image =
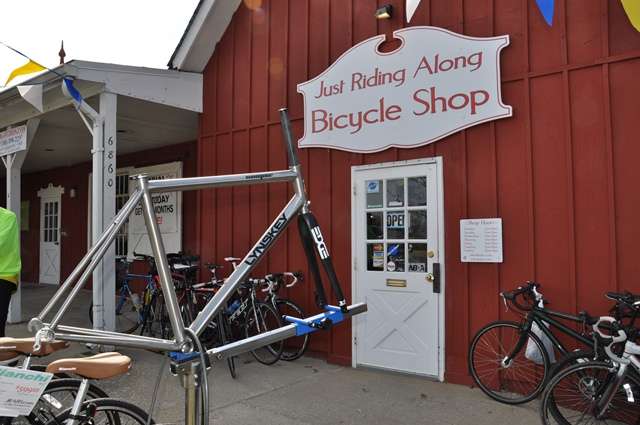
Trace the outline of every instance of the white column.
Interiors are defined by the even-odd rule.
[[[93,243],[97,240],[115,215],[116,159],[116,129],[117,95],[110,93],[101,93],[100,102],[98,128],[94,127],[94,133],[92,197],[92,223]],[[93,273],[93,283],[94,327],[98,329],[115,330],[115,247],[113,243],[104,255],[102,262]]]
[[[6,185],[6,208],[14,212],[18,221],[18,226],[20,229],[21,211],[21,169],[36,132],[41,119],[35,118],[27,121],[27,150],[8,155],[2,159],[6,167],[6,176],[7,180]],[[21,299],[20,276],[18,276],[18,291],[12,296],[7,319],[8,323],[17,323],[22,321]]]

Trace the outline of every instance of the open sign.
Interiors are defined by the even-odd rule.
[[[391,228],[402,229],[405,227],[405,217],[404,212],[391,212],[387,213],[387,228]]]

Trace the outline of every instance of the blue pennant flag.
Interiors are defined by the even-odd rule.
[[[546,22],[550,26],[552,26],[554,11],[554,0],[536,0],[538,7]]]
[[[73,84],[73,80],[69,78],[64,78],[64,83],[67,90],[71,97],[79,103],[83,103],[83,99],[80,93],[75,87]]]

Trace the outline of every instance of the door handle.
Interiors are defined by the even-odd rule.
[[[441,277],[440,268],[440,264],[438,263],[433,263],[432,268],[433,283],[432,287],[433,293],[440,293],[441,291],[441,286],[440,275]]]

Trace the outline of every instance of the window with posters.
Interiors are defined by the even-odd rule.
[[[155,214],[167,253],[182,251],[182,192],[173,192],[153,193],[152,198]],[[152,255],[151,247],[150,245],[141,205],[138,205],[130,216],[128,226],[128,256],[132,257],[134,252],[143,254]],[[130,175],[146,174],[152,179],[166,179],[182,177],[182,162],[173,162],[142,168],[136,168],[130,171]],[[134,190],[137,184],[135,180],[129,180],[129,192]]]
[[[182,195],[180,191],[160,194],[153,194],[154,207],[164,242],[166,252],[179,252],[182,248]],[[182,177],[182,162],[178,161],[151,166],[135,168],[129,167],[117,169],[116,191],[116,214],[129,198],[130,193],[136,188],[136,182],[129,179],[129,175],[146,174],[153,178],[173,178]],[[140,205],[138,206],[116,236],[115,244],[116,250],[116,256],[125,256],[132,258],[134,252],[150,255],[152,254]],[[88,225],[87,246],[91,246],[91,213],[87,216]],[[92,199],[91,173],[89,175],[89,182],[88,211],[91,211]]]

